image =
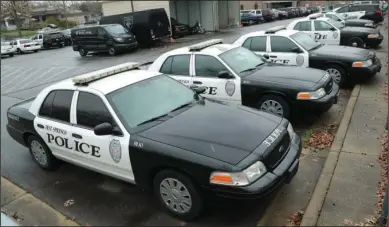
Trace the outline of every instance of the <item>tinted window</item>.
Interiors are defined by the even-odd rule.
[[[297,45],[287,38],[279,36],[271,36],[271,46],[272,52],[292,52],[292,48],[297,47]]]
[[[348,12],[348,6],[343,7],[340,8],[335,12],[340,13],[344,13]]]
[[[250,50],[255,51],[265,52],[266,50],[266,44],[267,36],[259,36],[257,37],[253,37],[251,43]]]
[[[173,57],[168,57],[165,61],[160,70],[160,72],[166,74],[170,74],[171,72],[171,68]]]
[[[77,119],[77,124],[86,127],[93,128],[97,125],[108,122],[108,123],[112,124],[114,123],[110,113],[100,97],[96,96],[96,95],[85,92],[80,92],[78,98],[76,113]]]
[[[48,96],[47,96],[42,104],[41,109],[40,107],[39,115],[45,117],[50,117],[51,115],[52,104],[54,99],[55,93],[55,91],[51,91],[53,92],[50,92]]]
[[[172,61],[171,68],[171,73],[169,74],[178,75],[189,75],[190,56],[191,55],[176,55],[178,56],[174,56]]]
[[[334,27],[332,26],[326,22],[324,21],[318,21],[316,20],[314,21],[315,31],[328,31],[332,28]]]
[[[242,47],[249,49],[251,48],[251,42],[252,38],[250,38],[246,39],[247,40],[243,43]]]
[[[303,21],[305,22],[301,22],[297,23],[295,27],[294,26],[294,30],[305,31],[311,31],[312,27],[311,29],[311,21]]]
[[[70,111],[72,99],[74,91],[58,90],[55,95],[52,106],[51,114],[51,118],[56,119],[61,121],[70,122]]]
[[[358,11],[373,11],[380,10],[380,9],[379,5],[354,5],[350,7],[349,11],[353,12]]]
[[[228,71],[224,65],[218,60],[215,58],[210,56],[200,55],[196,55],[195,60],[195,66],[196,76],[207,77],[218,77],[218,73],[221,71]]]

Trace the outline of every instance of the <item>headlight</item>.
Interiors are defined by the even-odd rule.
[[[255,181],[268,171],[267,170],[265,166],[261,161],[257,161],[252,165],[247,168],[241,172],[234,173],[222,172],[213,172],[210,177],[210,183],[213,184],[232,186],[245,186]]]
[[[294,130],[292,125],[293,124],[289,123],[287,129],[287,130],[289,134],[290,138],[292,138],[294,134]]]
[[[378,38],[379,36],[379,34],[370,34],[369,33],[368,38]]]
[[[370,59],[366,61],[362,61],[354,62],[352,65],[352,67],[368,67],[372,65],[373,64],[371,59]]]
[[[114,38],[115,40],[119,42],[123,42],[123,38]]]
[[[374,24],[372,23],[366,23],[365,26],[368,27],[374,27]]]
[[[300,100],[314,100],[322,98],[326,93],[324,89],[325,88],[321,88],[316,91],[312,92],[301,92],[297,94],[297,99]]]

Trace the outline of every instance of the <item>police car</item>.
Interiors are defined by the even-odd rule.
[[[328,13],[318,14],[314,14],[316,15],[325,17],[329,18],[334,21],[342,23],[340,24],[347,27],[360,27],[377,28],[379,24],[375,24],[374,21],[365,19],[352,19],[344,20],[341,16],[341,15],[335,12],[326,12]]]
[[[319,14],[315,14],[302,19],[299,19],[292,22],[287,26],[287,30],[296,30],[304,32],[312,36],[316,40],[326,44],[333,45],[341,45],[365,48],[368,46],[371,47],[377,47],[383,40],[383,36],[378,29],[371,28],[367,27],[345,27],[338,22],[326,17],[323,17]]]
[[[306,110],[315,114],[326,112],[337,100],[339,93],[339,87],[330,77],[327,73],[321,70],[306,69],[269,63],[263,58],[244,48],[229,44],[223,44],[221,39],[213,39],[187,47],[176,49],[165,53],[159,57],[149,66],[148,70],[167,74],[187,86],[204,86],[208,89],[202,96],[234,104],[240,104],[262,110],[283,117],[288,118],[291,112]]]
[[[190,89],[164,74],[140,70],[138,63],[128,63],[89,73],[59,82],[44,89],[35,98],[21,102],[9,108],[7,112],[8,119],[7,130],[10,136],[19,143],[29,148],[31,155],[38,165],[44,169],[51,170],[58,168],[61,160],[113,177],[117,178],[154,192],[157,199],[167,211],[183,220],[191,220],[199,215],[205,202],[205,195],[211,195],[235,198],[257,198],[273,191],[284,183],[288,183],[298,170],[300,153],[302,148],[301,139],[294,131],[292,126],[286,119],[247,107],[227,105],[201,97],[200,93],[204,92],[203,88]]]
[[[254,32],[246,34],[237,39],[234,44],[245,47],[257,54],[262,55],[267,59],[272,62],[290,65],[295,65],[303,67],[308,67],[326,70],[333,78],[335,82],[342,86],[345,81],[354,83],[371,77],[381,70],[381,62],[376,56],[375,52],[364,49],[344,46],[326,45],[316,41],[309,34],[295,30],[287,30],[282,25],[265,31]]]

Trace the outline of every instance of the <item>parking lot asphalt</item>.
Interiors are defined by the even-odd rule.
[[[275,26],[288,24],[292,20],[283,20],[213,34],[189,37],[177,41],[173,44],[116,56],[95,55],[82,58],[69,47],[59,49],[43,50],[37,53],[18,55],[12,58],[2,58],[1,63],[1,169],[2,175],[50,205],[54,208],[82,225],[144,225],[175,226],[183,224],[178,220],[173,219],[156,206],[157,202],[151,196],[132,185],[65,163],[57,172],[47,172],[39,168],[33,161],[27,149],[18,144],[11,139],[6,131],[6,111],[11,105],[38,94],[43,88],[54,82],[80,74],[126,62],[147,62],[156,59],[159,55],[167,50],[198,42],[202,39],[213,38],[223,38],[225,42],[232,42],[241,35],[248,32],[266,29]],[[262,216],[266,213],[266,209],[276,194],[259,201],[242,202],[224,201],[215,201],[207,207],[205,216],[191,225],[224,225],[228,226],[243,225],[255,226]],[[296,197],[284,210],[279,210],[279,216],[278,221],[285,219],[296,209],[308,202],[310,194],[320,174],[326,152],[313,154],[304,153],[301,163],[301,167],[293,182],[292,186],[288,187],[290,194]],[[314,119],[296,123],[296,129],[302,136],[309,127],[320,127],[340,121],[349,93],[346,89],[341,95],[339,103],[327,113],[320,117],[320,122]],[[67,208],[64,204],[68,199],[73,199],[75,203]]]

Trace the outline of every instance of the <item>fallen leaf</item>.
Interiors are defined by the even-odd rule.
[[[69,207],[73,205],[75,202],[73,199],[68,199],[70,200],[67,200],[64,204],[65,207]]]
[[[306,146],[313,148],[319,149],[323,149],[327,148],[331,146],[334,139],[334,135],[331,133],[327,131],[320,131],[318,132],[313,132],[311,136],[308,140],[306,144]]]
[[[287,224],[283,225],[286,226],[300,226],[304,213],[304,211],[302,210],[300,210],[295,213],[288,219]]]

